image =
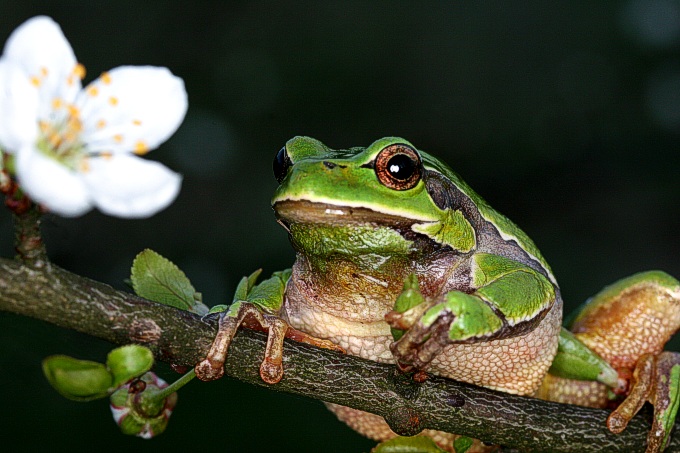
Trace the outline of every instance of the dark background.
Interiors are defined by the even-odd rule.
[[[188,117],[173,138],[149,156],[184,174],[183,192],[171,207],[149,220],[124,220],[91,213],[76,220],[47,216],[44,227],[49,254],[59,266],[122,288],[134,255],[150,246],[182,266],[210,305],[227,302],[240,276],[262,266],[266,273],[289,266],[294,256],[284,232],[275,222],[268,200],[276,185],[271,173],[271,160],[287,139],[295,135],[311,135],[336,148],[369,144],[384,135],[399,135],[446,161],[497,209],[517,222],[538,244],[559,279],[566,302],[572,308],[609,282],[637,271],[658,268],[680,277],[680,185],[677,166],[680,146],[680,5],[677,1],[571,2],[487,2],[456,4],[430,2],[360,1],[324,2],[190,2],[48,2],[0,0],[0,43],[24,20],[42,12],[60,23],[90,81],[103,71],[122,64],[165,65],[185,80],[190,102]],[[181,391],[179,404],[166,433],[151,442],[122,436],[110,418],[106,402],[76,403],[59,397],[41,376],[40,360],[49,354],[61,353],[102,361],[111,345],[16,315],[0,313],[0,440],[15,439],[23,449],[89,450],[103,446],[129,451],[153,450],[347,452],[367,451],[374,445],[335,420],[319,402],[256,388],[229,379],[207,384],[193,383]],[[0,251],[4,257],[13,255],[10,214],[0,214]],[[158,367],[161,375],[175,379],[166,366]]]

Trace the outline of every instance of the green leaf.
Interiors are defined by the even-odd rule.
[[[259,284],[252,288],[247,297],[247,301],[269,310],[274,311],[278,310],[281,306],[285,289],[285,282],[282,281],[280,275],[274,275],[268,279],[264,280]]]
[[[140,376],[150,370],[154,362],[153,354],[148,348],[138,345],[131,344],[126,346],[120,347],[113,350],[107,355],[107,366],[113,376],[113,386],[117,387],[136,377]]]
[[[455,453],[464,453],[468,451],[472,446],[474,442],[472,438],[465,436],[460,436],[455,439],[453,443]]]
[[[228,310],[228,308],[231,306],[229,305],[224,304],[221,304],[211,307],[207,314],[211,314],[218,313]]]
[[[150,249],[146,249],[136,256],[131,271],[131,281],[136,294],[147,299],[177,308],[203,314],[208,313],[208,308],[196,300],[196,291],[187,277],[174,263]]]
[[[445,451],[438,447],[432,439],[426,436],[417,435],[419,436],[407,437],[396,437],[381,443],[372,450],[372,453],[446,453]]]
[[[62,355],[54,355],[43,360],[42,364],[43,372],[50,383],[61,395],[69,399],[79,401],[87,401],[107,397],[113,384],[113,377],[105,365],[96,362],[81,360]]]

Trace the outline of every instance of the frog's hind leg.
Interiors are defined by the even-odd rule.
[[[627,397],[609,417],[608,426],[613,432],[621,432],[646,401],[654,405],[654,423],[648,439],[648,452],[662,451],[674,422],[680,398],[680,353],[663,352],[664,345],[680,327],[680,282],[663,272],[651,271],[633,275],[605,288],[588,302],[574,319],[570,328],[578,339],[608,362],[619,373],[619,387],[612,390]],[[575,404],[604,407],[610,403],[606,397],[606,388],[599,383],[562,379],[548,375],[538,396],[548,399]]]

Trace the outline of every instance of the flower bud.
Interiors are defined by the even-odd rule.
[[[140,376],[150,370],[154,361],[153,354],[148,348],[133,344],[113,349],[108,355],[107,360],[107,365],[114,378],[113,386],[116,387],[136,377]]]
[[[152,372],[148,372],[139,379],[132,381],[122,386],[111,395],[110,406],[114,419],[123,433],[149,439],[162,433],[165,429],[177,401],[177,393],[173,393],[165,398],[158,398],[159,392],[169,385]]]
[[[67,398],[78,401],[88,401],[106,397],[113,382],[112,375],[103,364],[95,362],[77,359],[62,355],[56,355],[45,358],[42,365],[44,374],[52,386],[62,395]]]

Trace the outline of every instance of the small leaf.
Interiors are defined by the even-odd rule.
[[[190,311],[194,311],[196,291],[184,273],[173,263],[159,254],[147,248],[135,257],[131,271],[131,279],[135,293],[141,297],[181,309]]]
[[[248,279],[248,293],[255,285],[257,280],[261,274],[262,273],[262,269],[260,268],[250,274],[247,279]]]
[[[62,355],[54,355],[44,359],[42,365],[44,374],[52,386],[63,396],[69,399],[79,401],[88,401],[106,397],[113,383],[113,377],[105,365],[95,362],[75,359],[71,357]]]
[[[259,306],[273,311],[278,310],[281,306],[285,289],[285,283],[281,280],[280,276],[274,275],[268,279],[264,280],[253,288],[248,294],[247,301],[255,304]]]
[[[241,279],[238,284],[234,294],[233,301],[234,302],[241,300],[246,300],[249,289],[249,283],[248,278],[244,276]]]
[[[468,451],[472,446],[474,442],[472,438],[465,436],[460,436],[455,439],[453,443],[455,453],[464,453]]]
[[[262,269],[258,269],[246,277],[244,277],[240,280],[233,297],[233,302],[242,301],[247,300],[248,295],[255,285],[258,278],[262,272]]]
[[[220,304],[212,307],[210,309],[206,314],[210,314],[219,313],[225,311],[229,308],[229,305],[224,304]]]
[[[372,450],[372,453],[446,453],[445,451],[438,447],[432,439],[426,436],[418,435],[419,436],[407,437],[396,437],[381,443]]]
[[[150,370],[153,364],[154,360],[152,352],[148,348],[141,346],[133,344],[121,347],[112,350],[107,357],[107,365],[113,376],[113,386],[117,387],[134,378],[140,376]]]

